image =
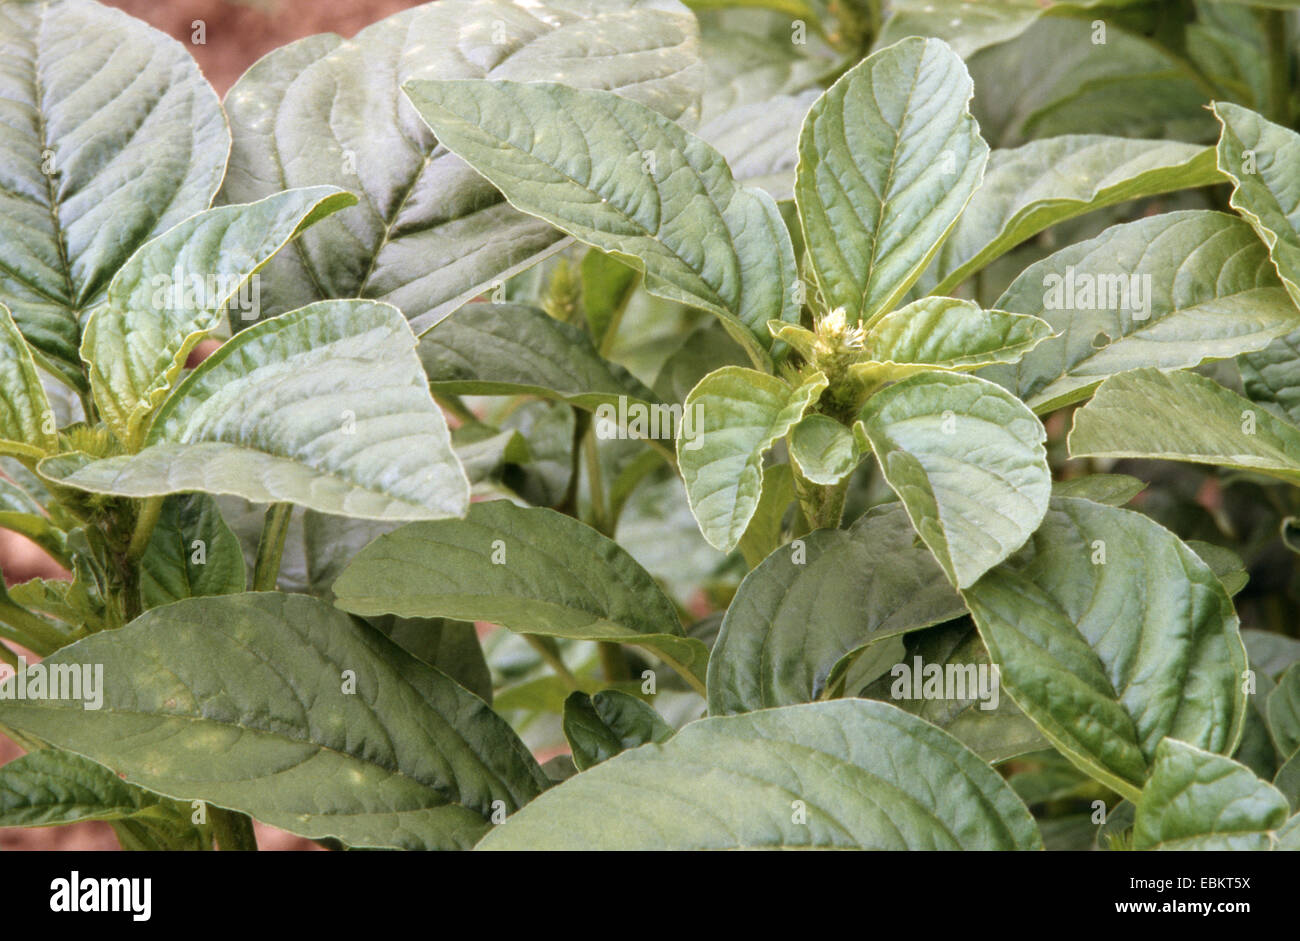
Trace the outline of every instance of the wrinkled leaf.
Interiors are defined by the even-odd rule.
[[[956,587],[965,588],[1020,547],[1043,519],[1051,489],[1043,426],[1022,403],[994,385],[976,377],[954,373],[929,372],[910,377],[879,392],[867,401],[857,427],[877,456],[886,481],[900,497],[918,532]]]

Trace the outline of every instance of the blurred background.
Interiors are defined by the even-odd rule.
[[[310,34],[332,32],[348,37],[373,22],[425,0],[198,0],[103,0],[169,34],[187,46],[218,93],[222,96],[246,69],[270,50]],[[107,823],[83,823],[59,827],[0,830],[0,850],[117,850],[119,845]],[[35,577],[67,576],[47,555],[23,537],[0,529],[0,568],[8,586]],[[257,824],[259,844],[263,849],[312,849],[313,843]],[[22,750],[0,734],[0,765],[20,755]],[[202,44],[193,41],[201,34]]]

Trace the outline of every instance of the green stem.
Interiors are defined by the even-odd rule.
[[[523,634],[524,638],[538,653],[546,664],[550,666],[571,690],[577,690],[581,688],[578,680],[565,664],[562,659],[557,645],[553,639],[530,634]]]
[[[135,526],[127,550],[127,560],[133,562],[139,560],[144,554],[149,544],[152,533],[160,515],[165,497],[160,496],[148,497],[141,505],[138,512]]]
[[[478,425],[481,421],[464,402],[458,395],[447,393],[438,393],[434,395],[436,402],[444,409],[464,424],[473,425]]]
[[[615,683],[630,680],[631,674],[627,660],[621,645],[615,642],[601,641],[598,645],[598,651],[603,673],[608,682]]]
[[[612,538],[613,528],[609,516],[594,422],[583,440],[583,447],[588,485],[592,507],[593,527],[605,536]]]
[[[571,446],[571,475],[565,495],[556,508],[560,512],[577,519],[577,499],[580,477],[582,450],[582,442],[591,424],[590,414],[576,407],[572,407],[574,415],[574,430]]]
[[[1287,14],[1281,10],[1263,10],[1258,13],[1263,19],[1264,29],[1268,44],[1269,100],[1264,109],[1269,119],[1290,127],[1290,96],[1291,92],[1289,36]]]
[[[255,561],[252,591],[272,591],[276,589],[283,551],[293,508],[292,503],[276,503],[270,505],[266,512]]]
[[[18,666],[17,656],[13,652],[6,644],[0,641],[0,660],[17,670]]]
[[[256,851],[258,848],[251,818],[244,814],[219,808],[210,808],[210,817],[214,835],[220,851]]]
[[[849,481],[847,474],[840,482],[830,485],[819,485],[807,480],[796,468],[792,466],[796,496],[805,519],[812,530],[821,529],[837,529],[840,525],[844,509]]]
[[[5,632],[7,639],[31,650],[40,656],[44,657],[63,646],[67,642],[55,628],[27,610],[12,602],[6,600],[0,602],[0,624],[11,629]]]

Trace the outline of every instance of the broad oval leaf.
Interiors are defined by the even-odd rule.
[[[1156,752],[1153,771],[1137,805],[1133,836],[1135,850],[1269,850],[1280,841],[1276,831],[1287,825],[1289,809],[1286,799],[1276,788],[1255,776],[1248,768],[1230,759],[1171,738],[1161,742]]]
[[[412,81],[403,90],[443,143],[496,185],[513,205],[644,271],[646,288],[650,293],[713,312],[758,363],[766,363],[771,340],[765,325],[768,319],[797,320],[797,274],[793,246],[775,202],[765,193],[737,185],[719,152],[663,116],[638,103],[610,93],[575,89],[564,85],[485,81]]]
[[[991,656],[1000,669],[1003,689],[1066,757],[1087,773],[1132,800],[1137,800],[1161,739],[1173,736],[1220,753],[1231,753],[1239,738],[1247,709],[1241,681],[1246,659],[1231,601],[1214,572],[1172,533],[1138,513],[1074,498],[1054,498],[1050,513],[1022,551],[962,593]]]
[[[84,709],[81,700],[5,699],[0,686],[0,723],[101,763],[134,784],[183,800],[203,800],[310,838],[334,837],[351,846],[419,849],[466,848],[487,831],[495,800],[511,812],[534,798],[548,783],[522,742],[485,703],[439,671],[416,660],[378,633],[322,602],[300,595],[252,593],[220,598],[191,599],[150,611],[120,630],[96,634],[45,659],[43,665],[102,670],[102,709]],[[349,670],[356,687],[349,694]]]
[[[1300,134],[1267,120],[1253,111],[1230,103],[1216,102],[1212,109],[1222,128],[1217,148],[1218,167],[1233,184],[1232,205],[1252,227],[1267,246],[1280,277],[1296,304],[1300,306],[1300,194],[1295,185],[1297,168],[1300,164]]]
[[[58,450],[58,441],[55,417],[32,356],[31,350],[6,307],[0,303],[0,453],[33,458]]]
[[[1064,135],[1030,142],[1018,148],[992,150],[985,178],[935,260],[934,275],[938,282],[930,293],[946,294],[989,263],[1032,236],[1060,222],[1125,201],[1222,182],[1211,148],[1174,141],[1142,140],[1101,135]]]
[[[1036,726],[1018,709],[1010,697],[1001,695],[999,675],[977,633],[967,618],[953,623],[909,634],[902,657],[865,689],[851,693],[886,701],[943,729],[988,762],[997,763],[1049,748],[1050,744]]]
[[[609,688],[589,696],[581,691],[575,691],[565,700],[563,714],[564,735],[570,746],[577,770],[583,771],[617,754],[650,742],[661,743],[670,738],[674,731],[651,706],[631,695]]]
[[[138,448],[152,411],[164,400],[197,342],[222,325],[227,305],[236,302],[241,318],[256,319],[259,313],[239,291],[268,260],[295,236],[319,220],[357,201],[353,196],[326,186],[280,193],[249,205],[223,206],[196,214],[140,248],[112,278],[104,304],[93,311],[84,328],[80,356],[89,368],[90,383],[97,405],[110,427],[130,451]]]
[[[326,301],[262,322],[228,341],[180,383],[155,416],[141,453],[69,467],[63,456],[42,463],[42,472],[71,487],[138,498],[193,490],[241,496],[255,502],[290,501],[326,513],[377,519],[424,519],[463,515],[468,502],[468,481],[454,455],[443,416],[430,397],[409,325],[394,307],[373,301]]]
[[[790,431],[788,441],[790,459],[805,479],[815,484],[827,486],[836,484],[853,471],[861,460],[861,453],[851,431],[839,422],[822,414],[810,414],[801,419]]]
[[[0,100],[6,102],[5,140],[0,170],[0,300],[10,307],[19,328],[51,370],[78,389],[86,389],[78,353],[82,316],[98,302],[114,273],[141,244],[209,205],[225,172],[230,136],[219,100],[182,44],[119,11],[90,0],[51,0],[39,3],[5,3],[0,10],[0,42],[7,64],[0,82]]]
[[[772,553],[745,578],[726,613],[710,661],[708,692],[710,714],[728,714],[807,702],[823,697],[838,681],[851,658],[871,643],[957,618],[965,607],[926,547],[919,543],[904,508],[896,503],[871,510],[845,530],[819,530]]]
[[[583,330],[558,320],[535,307],[515,304],[477,303],[467,305],[445,319],[422,336],[417,350],[433,391],[477,395],[511,395],[528,394],[559,399],[593,412],[603,404],[617,407],[620,398],[644,408],[660,404],[654,393],[621,367],[601,357]]]
[[[242,593],[246,586],[246,564],[239,540],[223,519],[215,499],[204,493],[173,495],[165,499],[147,547],[139,562],[139,587],[142,606],[147,609],[187,598]]]
[[[1091,474],[1086,476],[1053,482],[1053,496],[1082,498],[1112,506],[1123,506],[1148,487],[1142,480],[1122,474]]]
[[[1053,328],[1040,318],[997,310],[984,310],[971,301],[944,297],[931,297],[921,299],[880,317],[865,333],[864,344],[874,363],[866,365],[921,365],[956,371],[970,370],[996,363],[1014,363],[1055,333]]]
[[[649,575],[617,544],[580,522],[549,509],[521,507],[501,500],[472,504],[466,519],[409,524],[375,540],[356,555],[333,585],[337,605],[362,616],[394,614],[404,617],[442,617],[495,623],[522,633],[645,645],[689,679],[702,677],[709,654],[701,642],[686,636],[672,604]]]
[[[842,76],[811,108],[801,132],[795,194],[813,269],[829,308],[844,307],[850,322],[868,321],[892,309],[927,266],[981,181],[989,151],[968,108],[973,88],[964,64],[941,40],[912,38],[876,52]]]
[[[1076,412],[1068,441],[1071,457],[1092,456],[1148,458],[1210,464],[1246,470],[1300,484],[1300,429],[1202,375],[1180,371],[1163,371],[1152,368],[1122,373],[1104,381],[1088,404]]]
[[[980,374],[1009,388],[1040,414],[1085,398],[1109,375],[1146,366],[1185,367],[1258,349],[1300,324],[1300,316],[1277,277],[1264,246],[1245,222],[1224,213],[1180,210],[1110,227],[1095,238],[1063,249],[1026,269],[993,306],[1043,318],[1059,332],[1014,365],[990,367]]]
[[[990,382],[960,373],[927,372],[905,379],[872,396],[863,409],[857,427],[878,458],[885,479],[901,499],[917,531],[954,584],[964,589],[1020,547],[1037,527],[1046,511],[1051,489],[1043,427],[1023,403]]]
[[[489,183],[438,143],[399,90],[408,79],[508,79],[521,82],[562,80],[571,85],[617,91],[674,119],[693,115],[705,76],[693,14],[673,0],[546,0],[525,4],[504,0],[441,0],[401,12],[366,28],[349,41],[335,36],[311,37],[274,51],[253,66],[225,97],[234,133],[230,172],[222,193],[227,202],[249,202],[292,187],[330,184],[362,195],[362,203],[319,226],[267,266],[262,307],[271,315],[317,300],[352,297],[378,298],[400,307],[420,333],[472,298],[563,246],[564,236],[547,223],[511,209]]]
[[[1276,686],[1269,695],[1266,704],[1266,713],[1270,734],[1281,758],[1286,761],[1300,752],[1300,665],[1293,665],[1279,679]]]
[[[558,785],[495,829],[479,845],[479,849],[640,849],[644,850],[821,848],[868,849],[1040,849],[1042,840],[1027,810],[998,773],[946,733],[885,703],[859,700],[793,706],[691,723],[662,745],[649,745],[620,754]]]
[[[761,495],[763,454],[798,422],[826,388],[826,380],[819,372],[795,388],[779,378],[741,367],[727,366],[710,373],[688,394],[683,412],[691,421],[689,436],[684,430],[677,443],[678,461],[692,511],[707,542],[726,553],[737,547],[757,507]]]

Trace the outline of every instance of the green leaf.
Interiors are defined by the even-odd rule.
[[[995,259],[1036,234],[1060,222],[1125,201],[1223,182],[1211,149],[1175,141],[1130,139],[1100,135],[1062,135],[991,153],[985,178],[936,258],[934,276],[938,282],[929,292],[944,295]]]
[[[710,714],[728,714],[813,701],[826,695],[841,679],[848,664],[871,643],[960,617],[965,607],[924,545],[919,544],[903,506],[895,503],[873,509],[844,530],[819,530],[775,551],[746,577],[726,613],[710,662],[708,689]]]
[[[1296,304],[1300,306],[1300,195],[1295,186],[1296,169],[1300,164],[1300,134],[1269,121],[1250,110],[1230,103],[1216,102],[1211,108],[1223,128],[1217,147],[1218,167],[1234,185],[1230,203],[1249,224],[1268,247],[1277,272]]]
[[[241,303],[240,289],[291,239],[319,220],[357,201],[352,195],[327,187],[315,187],[276,194],[251,205],[223,206],[198,213],[140,248],[118,272],[108,287],[105,303],[93,311],[84,327],[81,350],[97,405],[113,432],[131,450],[138,449],[152,412],[164,400],[197,343],[224,323],[227,305]],[[258,317],[258,310],[241,309],[240,317]]]
[[[425,663],[440,670],[485,701],[491,703],[493,699],[493,687],[491,675],[473,623],[441,619],[401,618],[390,616],[366,618],[369,624],[382,632],[411,655]]]
[[[0,96],[7,104],[5,146],[0,161],[0,297],[43,363],[67,383],[86,389],[78,353],[81,316],[98,302],[114,273],[146,241],[209,206],[224,173],[230,137],[217,97],[182,44],[115,9],[83,0],[53,0],[40,3],[7,3],[0,12],[0,44],[5,48],[7,65],[0,83]]]
[[[910,634],[905,640],[906,651],[903,657],[884,675],[858,694],[886,701],[947,731],[987,762],[997,763],[1045,749],[1051,744],[1008,696],[1001,695],[998,675],[981,640],[968,620],[964,620]],[[935,681],[931,676],[938,676],[938,690],[931,688]]]
[[[141,497],[194,490],[237,495],[256,502],[291,501],[321,512],[375,519],[424,519],[463,515],[468,501],[468,483],[451,447],[444,419],[428,393],[409,325],[391,305],[367,301],[331,301],[314,304],[256,325],[228,341],[181,382],[156,414],[140,454],[99,460],[69,471],[57,458],[42,463],[42,471],[66,485],[95,492]]]
[[[484,81],[413,81],[404,86],[407,95],[443,143],[496,185],[513,205],[645,272],[645,288],[652,294],[713,312],[760,365],[766,363],[771,340],[765,326],[767,319],[797,320],[796,269],[793,247],[775,202],[767,194],[737,185],[719,153],[668,119],[636,102],[605,92],[579,90],[563,85]]]
[[[1042,520],[1052,488],[1041,424],[1021,402],[994,385],[976,377],[953,373],[929,372],[910,377],[879,392],[866,402],[857,427],[877,456],[886,481],[900,497],[918,532],[956,587],[966,588],[1021,546]]]
[[[110,821],[142,816],[164,803],[164,799],[125,782],[110,770],[76,754],[46,747],[21,756],[0,767],[0,827],[29,827],[61,825],[90,820]]]
[[[1146,366],[1187,367],[1261,348],[1300,324],[1300,315],[1279,282],[1264,247],[1242,220],[1217,212],[1181,210],[1111,227],[1095,238],[1064,249],[1026,269],[994,305],[999,308],[1038,316],[1049,322],[1060,335],[1041,344],[1014,366],[991,367],[981,374],[1009,388],[1040,414],[1085,398],[1109,375]]]
[[[1266,713],[1270,733],[1279,754],[1285,762],[1300,751],[1300,665],[1292,665],[1280,678],[1276,686],[1267,698]]]
[[[704,79],[694,17],[680,5],[622,0],[542,0],[524,5],[510,0],[441,0],[398,13],[364,29],[346,43],[336,36],[311,37],[278,49],[255,64],[228,93],[226,103],[234,133],[231,169],[222,191],[226,202],[250,202],[293,187],[330,184],[362,195],[360,204],[319,226],[269,265],[264,276],[263,310],[269,315],[328,298],[365,297],[387,301],[402,309],[421,333],[464,303],[564,246],[564,235],[548,224],[512,209],[491,185],[437,142],[399,90],[408,79],[506,79],[523,82],[564,80],[568,85],[614,90],[674,119],[693,116]]]
[[[834,485],[853,471],[861,460],[861,454],[851,431],[839,422],[822,414],[810,414],[801,419],[789,432],[789,447],[790,459],[805,479],[820,485]]]
[[[1230,596],[1235,596],[1249,582],[1249,574],[1243,561],[1236,553],[1229,549],[1203,541],[1190,539],[1185,542],[1214,572]]]
[[[534,798],[548,783],[522,743],[487,705],[439,671],[419,662],[376,632],[319,601],[300,595],[254,594],[187,600],[150,611],[121,630],[94,635],[47,658],[44,664],[102,665],[102,709],[85,711],[76,700],[0,700],[0,723],[100,762],[133,784],[182,800],[200,799],[310,838],[334,837],[351,846],[429,849],[471,846],[488,828],[495,801],[509,813]]]
[[[749,568],[755,567],[782,543],[784,535],[784,519],[796,497],[792,467],[787,463],[769,465],[763,472],[760,497],[751,520],[737,546]]]
[[[761,493],[763,454],[801,419],[826,387],[826,380],[819,372],[794,389],[781,379],[741,367],[727,366],[710,373],[687,395],[683,413],[691,418],[690,434],[683,433],[677,443],[678,461],[692,511],[707,542],[726,553],[736,548],[757,508]]]
[[[1246,706],[1242,683],[1246,660],[1230,598],[1211,569],[1173,534],[1139,513],[1072,498],[1056,498],[1041,527],[1022,551],[963,593],[993,661],[1000,666],[1003,689],[1063,754],[1085,772],[1130,799],[1137,799],[1161,739],[1171,735],[1221,753],[1231,753],[1240,737]]]
[[[674,608],[649,575],[615,543],[580,522],[549,509],[518,507],[506,501],[474,503],[465,519],[410,524],[375,540],[358,554],[333,585],[338,606],[364,616],[395,614],[404,617],[442,617],[495,623],[521,633],[635,644],[647,647],[687,677],[702,677],[709,654],[701,642],[686,637]]]
[[[981,0],[977,4],[966,0],[894,0],[890,5],[890,15],[877,42],[883,45],[911,35],[934,36],[951,43],[958,54],[967,57],[980,49],[1016,38],[1042,16],[1061,15],[1096,7],[1115,7],[1133,3],[1139,0],[1075,0],[1069,3],[1035,0]]]
[[[660,404],[657,396],[621,367],[602,358],[582,329],[561,322],[532,306],[475,302],[450,315],[422,337],[417,351],[434,392],[479,395],[535,395],[567,402],[590,411],[609,404],[616,412],[620,398],[643,407]]]
[[[1273,786],[1279,790],[1287,799],[1293,813],[1300,815],[1300,750],[1282,764],[1273,779]]]
[[[1141,23],[1129,32],[1116,17],[1050,17],[1041,18],[1013,40],[981,50],[967,60],[977,90],[972,109],[987,140],[996,147],[1016,146],[1034,139],[1081,133],[1164,140],[1205,140],[1213,134],[1213,121],[1204,108],[1212,92],[1182,57],[1144,33]]]
[[[672,737],[674,731],[651,706],[628,694],[611,689],[598,692],[591,696],[579,691],[572,693],[564,703],[563,727],[565,736],[572,750],[573,759],[578,771],[583,771],[617,754],[650,742],[661,743]]]
[[[246,578],[245,562],[239,540],[225,523],[213,498],[198,493],[167,497],[147,548],[139,564],[141,604],[148,609],[185,598],[240,593],[245,590]]]
[[[967,371],[998,363],[1015,363],[1056,332],[1051,326],[1039,318],[997,310],[984,310],[970,301],[943,297],[928,297],[880,317],[865,333],[864,343],[872,361],[853,364],[849,372],[868,384],[881,384],[932,368],[956,371]]]
[[[1300,430],[1204,376],[1180,371],[1165,372],[1155,369],[1140,369],[1107,378],[1087,405],[1076,412],[1068,440],[1071,457],[1096,456],[1152,458],[1218,465],[1267,475],[1300,484]]]
[[[1265,349],[1240,355],[1237,362],[1246,395],[1254,402],[1275,404],[1293,424],[1300,425],[1300,328],[1272,341]]]
[[[940,40],[907,39],[871,55],[840,78],[811,109],[801,131],[795,195],[814,272],[829,308],[844,307],[850,322],[868,321],[893,308],[923,271],[962,212],[982,178],[988,150],[968,109],[973,87],[963,62]]]
[[[34,363],[31,351],[6,307],[0,303],[0,453],[33,458],[58,450],[58,440],[54,414]]]
[[[556,786],[494,831],[478,847],[482,849],[639,849],[646,850],[799,848],[926,849],[1041,849],[1039,834],[1025,807],[997,773],[947,734],[887,704],[867,701],[842,701],[794,706],[691,723],[662,745],[649,745],[618,755]]]
[[[596,249],[588,249],[581,263],[582,303],[593,345],[603,350],[617,329],[622,314],[639,282],[636,270],[613,257]]]
[[[818,89],[809,89],[796,95],[783,95],[742,105],[701,124],[697,134],[721,154],[737,180],[749,186],[761,188],[778,201],[793,200],[799,129],[820,93]]]
[[[1053,496],[1082,498],[1112,506],[1123,506],[1144,490],[1148,485],[1136,478],[1121,474],[1093,474],[1085,476],[1053,483]]]
[[[1157,748],[1152,774],[1138,801],[1133,833],[1135,850],[1269,850],[1279,841],[1276,831],[1287,823],[1289,809],[1286,799],[1278,790],[1235,761],[1174,739],[1165,739]]]

